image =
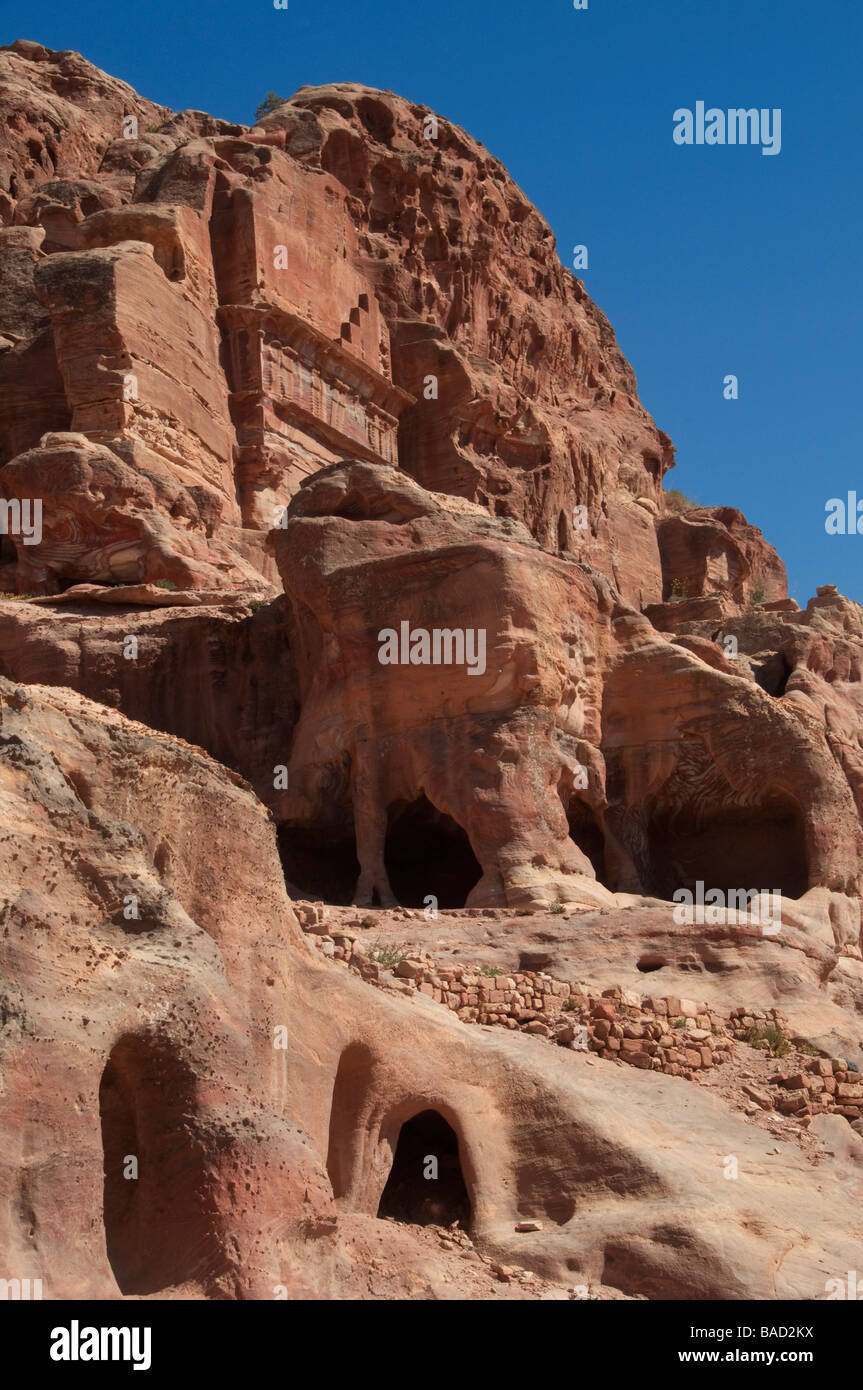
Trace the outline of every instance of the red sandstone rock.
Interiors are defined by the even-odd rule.
[[[658,528],[663,578],[663,594],[666,599],[676,594],[689,600],[715,594],[729,594],[737,603],[782,601],[788,597],[784,565],[774,551],[763,539],[759,530],[748,524],[740,512],[730,507],[695,508],[682,515],[665,516]]]
[[[814,1187],[800,1134],[860,1124],[861,949],[863,632],[860,610],[825,584],[803,612],[787,599],[782,561],[733,507],[667,512],[660,486],[674,449],[644,410],[607,320],[557,258],[550,230],[492,155],[444,119],[430,141],[424,107],[352,84],[304,89],[252,130],[197,112],[168,113],[74,55],[16,42],[0,56],[0,500],[43,503],[39,538],[1,537],[2,590],[38,599],[0,602],[0,954],[13,988],[4,1006],[0,1247],[11,1273],[49,1279],[48,1296],[382,1297],[526,1295],[519,1259],[549,1296],[563,1296],[574,1269],[647,1297],[823,1297],[825,1271],[850,1267],[859,1244],[844,1146],[832,1183]],[[743,1046],[768,1065],[767,1024],[824,1053],[816,1075],[802,1056],[767,1120],[763,1073],[740,1087],[763,1124],[785,1125],[775,1180],[763,1175],[763,1142],[720,1080]],[[778,940],[733,910],[706,922],[676,922],[668,897],[698,881],[782,894]],[[483,633],[482,662],[380,663],[381,632]],[[419,1195],[398,1161],[402,1139],[426,1149],[422,1120],[451,1126],[444,1196]],[[429,1234],[455,1210],[490,1264],[472,1278],[446,1253],[469,1238]],[[418,908],[331,923],[324,903],[291,909],[299,896]],[[720,1182],[715,1153],[739,1154],[748,1185]],[[663,972],[652,1012],[642,1008],[644,973]],[[132,1148],[143,1169],[133,1190],[117,1171]],[[447,894],[475,915],[447,915]]]

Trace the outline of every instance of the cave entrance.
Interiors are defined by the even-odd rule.
[[[450,1226],[457,1221],[464,1230],[468,1228],[471,1214],[469,1198],[461,1167],[457,1135],[447,1121],[434,1109],[421,1111],[403,1125],[399,1134],[391,1171],[380,1200],[378,1218],[389,1217],[409,1224]]]
[[[776,803],[753,807],[729,808],[699,820],[694,814],[681,812],[652,815],[647,832],[649,865],[645,890],[655,896],[671,899],[676,888],[693,891],[699,879],[707,889],[741,889],[780,890],[785,897],[800,898],[809,888],[805,832],[802,817],[796,807]]]
[[[287,887],[290,896],[323,901],[336,905],[348,906],[352,903],[357,880],[360,872],[354,835],[339,829],[283,826],[278,829],[278,846]]]
[[[792,666],[782,651],[771,654],[758,665],[753,667],[753,672],[757,684],[769,694],[775,697],[780,697],[785,694],[788,680],[792,672]]]
[[[114,1046],[101,1078],[99,1100],[104,1168],[103,1215],[108,1259],[121,1292],[127,1295],[147,1295],[191,1281],[206,1285],[220,1254],[215,1229],[215,1208],[207,1196],[205,1154],[194,1138],[196,1104],[194,1075],[165,1042],[150,1036],[127,1035]]]
[[[569,836],[588,858],[593,866],[597,881],[607,887],[612,886],[607,882],[605,859],[605,835],[595,814],[584,802],[573,796],[570,800],[567,812]]]
[[[482,874],[467,835],[451,816],[438,811],[422,793],[415,802],[396,801],[388,809],[388,825],[385,848],[385,864],[393,892],[401,906],[422,907],[427,896],[434,895],[440,908],[461,908]]]

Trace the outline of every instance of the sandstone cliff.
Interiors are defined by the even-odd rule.
[[[672,509],[661,486],[674,449],[646,412],[608,321],[557,256],[551,231],[495,158],[463,131],[404,98],[350,84],[302,89],[254,128],[156,106],[75,55],[20,41],[0,51],[0,648],[0,917],[2,921],[0,1250],[10,1277],[45,1279],[48,1297],[531,1297],[774,1298],[816,1299],[857,1260],[862,1118],[863,614],[827,584],[802,612],[788,597],[782,560],[734,507]],[[413,1170],[429,1150],[441,1160],[440,1188],[425,1190]],[[682,920],[674,903],[708,889],[708,913]],[[730,1153],[747,1182],[726,1182]]]

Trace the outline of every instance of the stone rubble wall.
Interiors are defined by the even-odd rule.
[[[558,980],[543,972],[488,973],[474,965],[439,966],[429,953],[405,954],[390,966],[369,956],[374,947],[361,942],[359,917],[352,926],[331,922],[325,905],[299,902],[293,904],[302,928],[323,956],[345,965],[370,984],[408,997],[419,993],[453,1011],[464,1023],[518,1030],[577,1051],[589,1051],[602,1058],[693,1081],[695,1074],[729,1061],[739,1043],[766,1050],[764,1034],[771,1025],[785,1034],[788,1017],[779,1009],[758,1010],[739,1007],[726,1011],[677,996],[650,996],[615,986],[598,992],[582,982]],[[802,1057],[796,1052],[789,1060],[797,1069],[790,1073],[781,1070],[769,1080],[773,1090],[743,1082],[742,1093],[758,1106],[804,1122],[821,1113],[837,1113],[852,1122],[863,1119],[863,1080],[842,1058]]]

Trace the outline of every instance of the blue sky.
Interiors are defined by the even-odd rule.
[[[678,466],[666,480],[700,502],[738,505],[779,550],[788,567],[790,592],[803,606],[817,584],[834,582],[849,596],[863,601],[863,535],[828,536],[824,528],[826,500],[863,488],[861,277],[860,59],[863,52],[863,5],[857,0],[590,0],[587,11],[575,11],[571,0],[416,0],[412,3],[291,0],[285,12],[267,0],[106,3],[45,1],[30,12],[0,0],[2,43],[20,37],[77,50],[148,97],[175,108],[194,107],[246,123],[268,89],[286,97],[303,84],[352,80],[399,92],[462,125],[497,155],[551,223],[566,265],[576,242],[589,246],[589,268],[578,274],[611,321],[636,372],[642,401],[678,446]],[[782,152],[769,158],[756,147],[678,147],[672,139],[673,112],[701,100],[714,107],[782,108]],[[730,372],[739,377],[739,400],[723,400],[722,379]]]

